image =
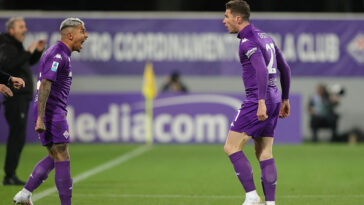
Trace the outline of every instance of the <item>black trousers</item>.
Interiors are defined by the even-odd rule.
[[[5,115],[7,121],[9,126],[9,135],[7,141],[6,154],[4,170],[5,170],[6,177],[10,177],[16,175],[16,169],[18,165],[21,153],[25,143],[28,113],[29,106],[30,102],[29,99],[25,98],[21,96],[14,96],[13,98],[9,98],[4,101]]]
[[[313,141],[316,142],[318,141],[318,136],[317,134],[319,129],[324,128],[328,128],[331,130],[332,134],[331,142],[332,141],[336,141],[337,139],[337,125],[338,117],[333,115],[334,116],[328,117],[324,117],[313,115],[312,114],[310,124],[312,132]]]

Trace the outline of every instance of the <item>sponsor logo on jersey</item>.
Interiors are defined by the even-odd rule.
[[[57,71],[59,63],[55,61],[53,61],[52,65],[51,70],[55,72]]]

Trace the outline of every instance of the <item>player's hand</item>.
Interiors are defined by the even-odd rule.
[[[279,114],[279,118],[285,118],[289,116],[290,112],[290,106],[288,98],[287,100],[283,100],[281,106]]]
[[[266,107],[265,100],[259,100],[258,108],[257,112],[257,116],[259,121],[263,121],[267,119],[268,117],[268,115],[266,113]]]
[[[36,41],[32,42],[32,44],[28,47],[28,51],[32,54],[33,54],[35,49],[36,49],[38,43],[39,42]]]
[[[36,123],[35,131],[39,133],[41,133],[45,131],[46,129],[44,122],[44,121],[43,119],[38,117]]]
[[[11,77],[11,79],[10,79],[13,84],[13,87],[17,89],[20,89],[21,87],[25,87],[25,83],[23,79],[16,77]]]
[[[12,91],[5,85],[1,84],[0,85],[0,93],[7,97],[12,97],[13,95]]]
[[[42,51],[45,49],[46,41],[44,40],[39,40],[37,43],[36,47],[37,51],[41,52]]]

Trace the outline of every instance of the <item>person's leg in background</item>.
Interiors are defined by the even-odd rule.
[[[21,153],[25,143],[27,122],[29,105],[29,101],[23,98],[19,97],[15,97],[12,99],[7,99],[4,104],[5,112],[5,116],[9,126],[9,134],[7,142],[5,162],[4,171],[5,169],[5,176],[3,181],[3,185],[24,185],[25,183],[17,178],[16,174],[16,170],[18,166]]]

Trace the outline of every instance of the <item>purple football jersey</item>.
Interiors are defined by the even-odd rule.
[[[37,85],[37,92],[35,96],[34,103],[34,115],[36,120],[38,115],[37,111],[38,95],[39,89],[42,79],[47,79],[53,82],[52,83],[51,90],[47,101],[45,113],[45,122],[50,121],[61,121],[66,120],[67,111],[66,109],[67,105],[67,101],[69,94],[72,81],[72,72],[70,58],[71,54],[70,50],[63,42],[59,41],[49,48],[42,57],[39,69]]]
[[[276,46],[272,38],[262,31],[257,29],[251,24],[240,31],[238,35],[240,39],[239,53],[240,61],[242,65],[242,78],[244,83],[246,95],[246,102],[252,102],[257,103],[259,99],[265,99],[266,104],[281,102],[281,94],[276,84],[277,78],[277,59],[281,58],[276,58],[277,52],[280,52]],[[261,85],[258,83],[264,83]]]

